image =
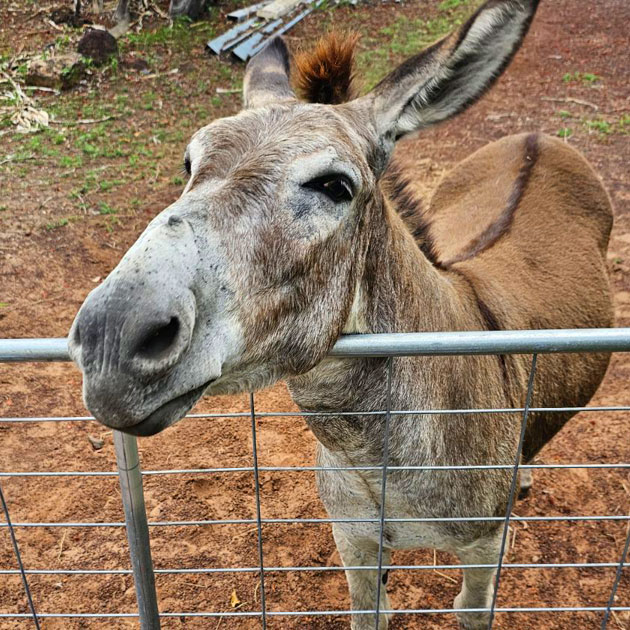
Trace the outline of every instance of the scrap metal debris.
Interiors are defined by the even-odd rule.
[[[217,55],[228,52],[242,61],[246,61],[262,49],[268,40],[285,33],[317,8],[323,4],[324,0],[268,0],[232,12],[227,15],[228,19],[237,22],[234,26],[224,33],[207,43],[207,49]]]

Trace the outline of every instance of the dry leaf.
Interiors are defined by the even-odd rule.
[[[230,599],[230,605],[232,608],[236,608],[241,605],[242,602],[239,599],[236,593],[236,590],[234,589],[231,594]]]

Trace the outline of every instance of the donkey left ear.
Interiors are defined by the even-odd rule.
[[[445,120],[457,114],[476,101],[494,82],[507,66],[521,44],[535,13],[539,0],[489,0],[457,31],[405,62],[384,79],[368,95],[358,100],[372,110],[379,135],[394,140],[406,134]]]
[[[244,79],[243,92],[244,108],[253,108],[262,107],[273,103],[288,102],[297,100],[289,84],[290,64],[290,54],[284,41],[279,37],[275,37],[256,55],[248,63]]]

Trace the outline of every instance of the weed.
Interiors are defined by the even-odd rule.
[[[602,119],[598,119],[596,120],[588,120],[584,123],[587,128],[591,130],[595,130],[604,135],[612,134],[612,126],[609,122]]]
[[[82,166],[82,160],[80,156],[62,156],[60,160],[60,166],[67,168],[77,168]]]
[[[623,134],[630,134],[630,114],[625,114],[619,118],[617,127],[619,132]]]
[[[563,82],[567,83],[576,82],[581,82],[586,85],[593,84],[600,81],[601,77],[593,73],[584,73],[576,71],[572,73],[566,73],[562,78]]]
[[[104,226],[106,230],[108,233],[112,233],[114,231],[114,227],[117,225],[121,224],[120,220],[117,216],[113,215],[109,215],[106,219]]]
[[[568,138],[573,134],[573,130],[571,128],[565,127],[564,128],[560,128],[557,132],[557,136],[563,138]]]
[[[563,110],[562,110],[558,112],[558,116],[563,120],[565,120],[571,117],[572,117],[572,115],[569,111]]]
[[[184,181],[182,177],[178,176],[174,176],[171,181],[175,185],[183,185]]]
[[[51,230],[66,226],[70,223],[68,218],[62,218],[54,222],[48,223],[46,224],[46,228],[47,230]]]
[[[102,215],[114,215],[118,213],[118,210],[110,206],[105,202],[100,202],[99,205],[99,214]]]
[[[99,183],[99,187],[100,191],[105,192],[109,191],[116,186],[120,186],[124,183],[123,180],[101,180]]]

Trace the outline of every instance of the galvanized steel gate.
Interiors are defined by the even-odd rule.
[[[503,564],[503,557],[510,521],[630,521],[630,516],[604,515],[576,516],[512,516],[519,469],[568,468],[630,469],[630,462],[610,464],[541,464],[519,465],[528,413],[535,411],[555,412],[568,411],[630,411],[630,406],[567,408],[535,408],[530,405],[538,353],[559,352],[630,352],[630,329],[618,329],[385,334],[381,335],[355,335],[341,338],[330,354],[337,357],[388,357],[388,408],[372,413],[386,416],[383,465],[359,469],[381,471],[381,511],[379,519],[262,519],[260,507],[260,471],[319,470],[315,467],[271,467],[258,465],[256,417],[308,415],[276,412],[256,413],[253,393],[248,414],[197,414],[193,417],[250,417],[253,442],[252,467],[141,471],[136,438],[114,431],[118,472],[26,472],[0,471],[0,478],[38,476],[119,476],[126,523],[56,523],[11,522],[9,510],[0,483],[0,496],[4,518],[0,527],[8,529],[18,565],[17,570],[1,570],[0,575],[20,575],[31,613],[8,613],[0,610],[0,618],[31,619],[38,629],[42,618],[138,618],[143,630],[160,629],[160,617],[259,617],[263,628],[267,628],[267,619],[272,616],[373,615],[377,629],[379,612],[421,614],[458,612],[452,609],[378,610],[379,592],[373,610],[355,611],[316,610],[308,611],[268,611],[265,598],[265,573],[273,571],[336,571],[344,567],[269,567],[264,564],[262,525],[269,523],[329,523],[341,521],[376,522],[380,527],[378,565],[370,567],[345,567],[345,570],[378,570],[380,590],[382,571],[392,569],[497,568],[494,597],[490,609],[466,609],[470,612],[490,612],[490,630],[496,612],[593,612],[601,614],[601,628],[605,630],[614,611],[630,611],[630,606],[615,605],[615,599],[627,559],[630,545],[630,525],[618,563],[553,563]],[[420,355],[470,355],[475,354],[532,354],[527,396],[522,408],[502,409],[432,410],[391,410],[390,403],[392,364],[394,357]],[[513,465],[395,467],[388,465],[388,439],[391,415],[461,414],[480,413],[519,413],[522,419],[519,445]],[[436,470],[512,469],[512,480],[507,511],[505,517],[403,519],[386,517],[384,510],[388,470]],[[253,472],[255,485],[256,519],[147,522],[142,486],[142,475],[229,471]],[[466,520],[494,520],[503,522],[501,555],[497,565],[383,565],[383,532],[385,522],[460,521]],[[105,527],[126,525],[132,570],[29,570],[22,565],[16,530],[22,527]],[[202,525],[207,524],[254,524],[257,529],[259,566],[246,568],[153,569],[149,541],[149,525]],[[580,568],[594,567],[616,569],[607,606],[496,607],[496,598],[503,568],[549,568]],[[186,612],[160,613],[154,583],[154,573],[225,573],[242,571],[258,573],[260,580],[261,610],[249,612]],[[139,613],[77,613],[37,611],[31,596],[27,576],[39,574],[128,574],[133,572]],[[69,361],[65,339],[25,339],[21,340],[0,340],[0,362]],[[86,418],[0,418],[0,423],[78,420],[90,420]]]

